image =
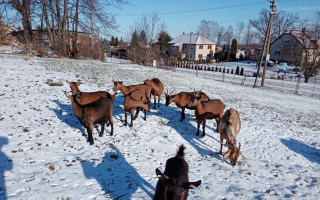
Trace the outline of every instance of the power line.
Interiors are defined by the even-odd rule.
[[[191,13],[198,12],[209,11],[225,9],[236,8],[240,7],[244,7],[256,5],[265,4],[265,2],[263,3],[261,2],[259,3],[244,4],[240,5],[224,6],[212,8],[208,8],[198,9],[191,10],[179,11],[168,12],[156,13],[159,15],[169,15],[180,14]],[[134,14],[116,14],[114,15],[121,16],[139,16],[144,14],[140,14],[134,13],[136,14],[132,13]]]

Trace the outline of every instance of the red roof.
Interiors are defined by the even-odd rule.
[[[290,34],[305,48],[316,48],[317,46],[316,44],[311,41],[309,36],[306,31],[302,30],[303,31],[299,30],[292,30],[288,33]]]

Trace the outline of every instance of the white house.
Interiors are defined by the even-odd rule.
[[[204,35],[198,34],[187,34],[183,33],[183,34],[175,38],[168,43],[168,52],[169,56],[173,56],[177,57],[181,59],[184,59],[192,61],[197,61],[205,59],[205,60],[209,60],[213,59],[213,54],[214,56],[216,44],[203,36]]]

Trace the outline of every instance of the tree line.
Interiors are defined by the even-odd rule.
[[[62,52],[66,53],[68,50],[76,49],[76,43],[81,32],[86,33],[90,36],[91,40],[89,45],[92,49],[95,45],[99,47],[99,35],[102,31],[106,34],[112,30],[116,29],[116,24],[114,16],[109,10],[113,7],[119,8],[123,4],[125,3],[125,0],[60,0],[11,0],[0,2],[0,6],[3,17],[5,16],[9,24],[16,24],[21,22],[25,43],[29,52],[35,47],[34,34],[33,30],[37,30],[46,32],[49,42],[49,47],[56,52]]]

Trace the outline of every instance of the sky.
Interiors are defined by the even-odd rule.
[[[270,8],[270,0],[236,0],[230,1],[222,0],[200,0],[196,1],[188,0],[129,0],[128,4],[122,5],[120,10],[113,10],[119,27],[115,34],[116,36],[121,37],[125,40],[131,37],[130,28],[145,14],[149,14],[156,12],[167,26],[167,31],[173,38],[178,36],[183,33],[196,32],[202,19],[217,21],[221,26],[227,27],[242,21],[246,23],[251,19],[257,18],[261,10]],[[315,19],[315,12],[320,10],[320,0],[276,0],[277,11],[284,11],[287,13],[297,14],[302,19]]]

